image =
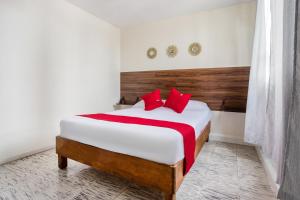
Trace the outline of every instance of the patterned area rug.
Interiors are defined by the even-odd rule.
[[[73,200],[162,200],[162,195],[160,192],[139,186],[122,179],[100,172],[85,165],[69,160],[69,164],[67,170],[59,170],[57,167],[57,159],[54,149],[0,166],[0,199],[7,200]],[[272,200],[276,199],[268,184],[264,170],[253,147],[231,144],[216,142],[210,142],[205,144],[196,162],[177,193],[177,200],[216,200],[214,199],[227,200],[237,199],[246,200]]]

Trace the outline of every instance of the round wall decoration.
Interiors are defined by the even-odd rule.
[[[170,45],[167,49],[167,55],[170,57],[175,57],[176,56],[178,51],[177,52],[177,47],[174,45]]]
[[[200,44],[195,42],[196,43],[192,43],[189,47],[189,52],[192,56],[196,56],[200,54],[201,50],[202,49]]]
[[[155,58],[157,54],[157,50],[156,49],[152,47],[153,48],[149,48],[147,51],[147,57],[151,59],[154,59]]]

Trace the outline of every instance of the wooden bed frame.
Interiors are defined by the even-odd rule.
[[[99,170],[122,177],[141,185],[158,189],[164,193],[165,200],[176,200],[176,192],[180,186],[184,178],[183,171],[183,160],[180,161],[173,165],[167,165],[123,154],[113,152],[71,140],[58,136],[56,138],[56,152],[58,155],[58,165],[60,169],[65,169],[67,166],[67,160],[68,158],[88,165]],[[197,157],[205,142],[208,141],[211,123],[209,122],[203,130],[201,134],[197,139],[195,151],[195,158]]]
[[[176,86],[181,92],[192,94],[192,99],[202,101],[207,103],[211,110],[238,112],[246,112],[246,107],[250,67],[227,67],[225,68],[206,68],[165,70],[133,72],[121,72],[120,95],[124,99],[126,104],[134,104],[139,97],[157,88],[161,88],[161,94],[162,98],[166,98],[171,88]],[[183,160],[180,161],[173,165],[162,164],[139,158],[109,151],[67,139],[58,136],[56,139],[56,151],[58,155],[58,162],[59,168],[63,169],[67,167],[67,158],[75,160],[111,174],[120,176],[142,185],[155,188],[161,190],[164,194],[166,200],[175,200],[176,196],[176,192],[180,186],[184,178],[183,171]],[[196,158],[205,142],[208,141],[210,130],[210,121],[197,139],[195,154]]]

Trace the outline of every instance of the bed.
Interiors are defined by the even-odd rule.
[[[61,122],[61,133],[56,139],[56,151],[58,155],[58,162],[59,168],[63,169],[67,167],[67,158],[89,165],[97,169],[116,175],[120,176],[145,186],[153,187],[162,191],[166,200],[175,199],[177,191],[184,178],[184,157],[183,138],[178,132],[172,129],[160,127],[136,124],[130,124],[98,120],[87,118],[80,116],[73,116],[65,118]],[[194,128],[196,141],[194,156],[197,157],[202,147],[209,137],[210,127],[211,112],[207,104],[197,101],[190,101],[187,107],[180,115],[168,108],[162,107],[156,109],[152,111],[144,111],[144,106],[142,101],[130,108],[108,113],[113,115],[124,116],[140,117],[149,119],[162,120],[187,124]],[[189,107],[190,102],[194,106]]]
[[[184,179],[184,166],[182,142],[180,136],[173,131],[165,132],[165,130],[137,125],[124,126],[119,124],[112,126],[112,123],[105,123],[101,125],[99,121],[73,116],[62,120],[61,125],[61,135],[56,138],[56,149],[58,156],[58,163],[60,168],[63,169],[67,167],[67,158],[72,159],[91,166],[102,171],[123,177],[144,186],[157,188],[163,192],[166,200],[176,199],[176,192]],[[186,110],[180,115],[174,115],[177,113],[168,113],[164,108],[160,108],[154,112],[149,112],[145,113],[141,104],[135,105],[132,109],[128,109],[114,112],[111,114],[122,115],[129,115],[160,119],[164,119],[183,122],[191,125],[195,130],[196,141],[194,155],[196,158],[202,147],[209,137],[210,129],[210,118],[211,116],[209,108],[215,111],[240,112],[245,112],[247,99],[250,67],[228,67],[224,68],[201,68],[147,71],[127,72],[121,72],[120,91],[120,96],[124,99],[126,104],[134,105],[137,98],[157,88],[161,88],[161,94],[162,98],[166,98],[171,88],[175,87],[183,92],[192,94],[192,99],[208,103],[202,105],[201,109],[195,112]],[[171,140],[170,142],[160,143],[160,142]],[[151,144],[156,144],[154,148]],[[143,137],[139,137],[142,133]]]

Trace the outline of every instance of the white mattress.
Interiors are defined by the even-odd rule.
[[[184,157],[183,139],[180,133],[172,129],[166,128],[143,125],[128,124],[98,120],[77,116],[72,116],[61,120],[60,124],[61,128],[61,137],[73,140],[90,145],[111,151],[129,155],[153,161],[170,165],[174,164],[183,159]],[[201,109],[193,110],[186,109],[183,113],[179,114],[167,108],[162,107],[151,111],[144,111],[143,107],[139,106],[136,106],[132,108],[110,112],[109,114],[139,117],[185,123],[190,125],[195,128],[196,137],[198,137],[202,130],[211,119],[211,111],[204,103]]]

